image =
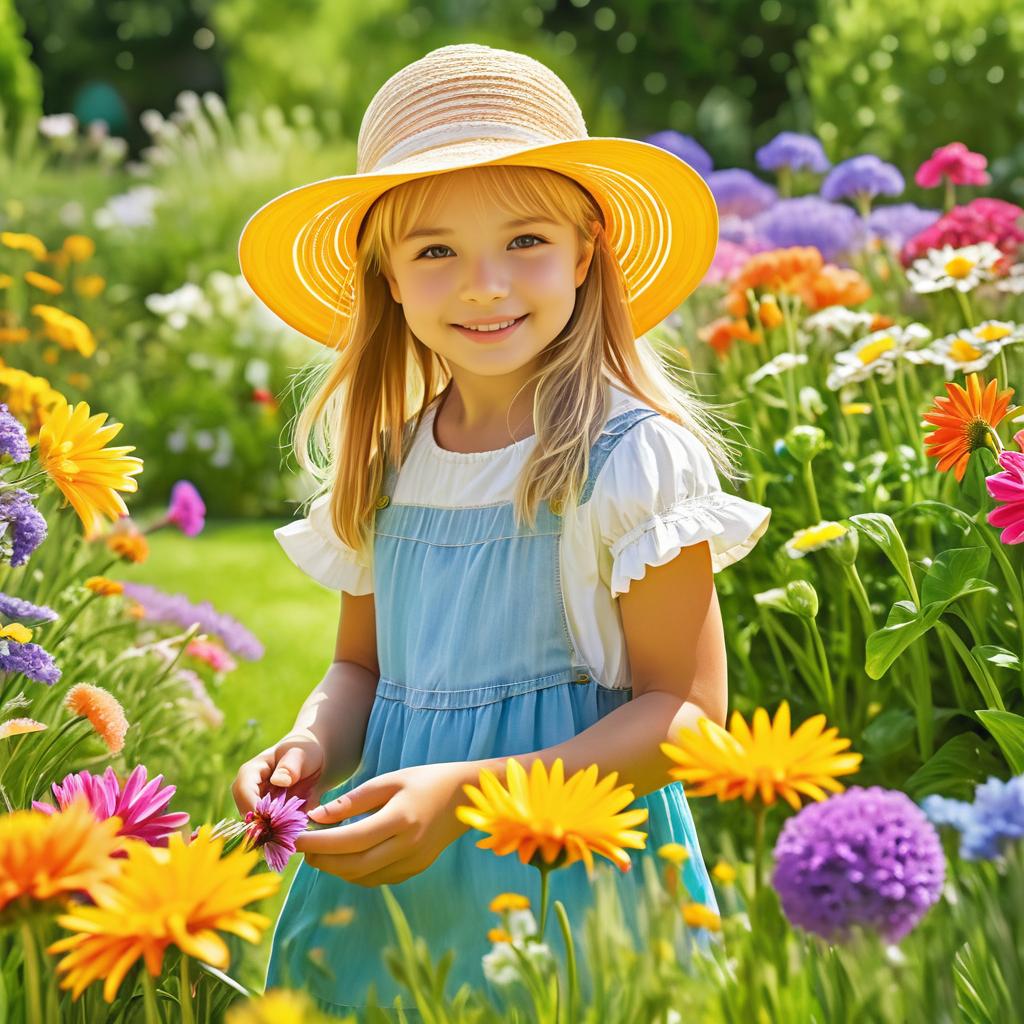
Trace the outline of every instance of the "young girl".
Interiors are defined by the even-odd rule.
[[[717,907],[681,783],[670,783],[659,743],[705,716],[724,724],[727,704],[725,650],[713,574],[747,554],[768,526],[770,509],[721,491],[716,468],[732,472],[729,456],[702,403],[679,386],[643,334],[670,314],[700,282],[715,252],[718,215],[706,184],[687,164],[662,149],[633,140],[590,138],[572,93],[548,68],[523,55],[476,44],[438,48],[388,79],[369,105],[358,137],[358,173],[288,191],[254,214],[240,239],[240,264],[255,292],[286,322],[337,351],[296,427],[297,457],[324,485],[306,517],[275,531],[287,555],[318,582],[343,594],[334,662],[300,710],[293,731],[239,769],[233,795],[244,812],[272,785],[306,796],[318,826],[299,839],[304,856],[275,929],[267,985],[305,988],[331,1014],[360,1011],[371,985],[385,1007],[401,992],[381,954],[395,940],[380,886],[386,883],[434,957],[453,949],[450,994],[463,982],[487,989],[482,969],[493,897],[512,890],[539,904],[539,873],[513,856],[496,857],[453,813],[484,766],[504,777],[505,759],[563,761],[567,775],[592,764],[634,786],[635,806],[649,808],[647,846],[628,873],[615,872],[631,928],[643,873],[639,861],[670,841],[688,847],[683,881],[691,899]],[[550,889],[579,927],[593,897],[583,864],[553,872]],[[557,928],[545,938],[564,957]]]

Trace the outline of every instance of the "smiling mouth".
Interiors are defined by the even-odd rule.
[[[471,328],[456,323],[450,326],[476,341],[499,340],[514,331],[527,318],[528,314],[524,315],[509,322],[506,326],[496,329],[492,326],[486,326],[482,328]]]

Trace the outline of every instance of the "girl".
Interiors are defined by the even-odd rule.
[[[453,813],[485,765],[504,777],[505,758],[564,760],[566,775],[595,763],[635,786],[636,805],[649,808],[646,857],[670,841],[689,848],[683,879],[691,899],[717,907],[681,783],[669,784],[659,744],[705,715],[724,724],[727,704],[725,650],[713,574],[748,553],[767,527],[771,510],[722,491],[715,467],[732,472],[729,456],[700,402],[678,386],[643,333],[665,319],[700,282],[715,252],[718,213],[703,179],[673,154],[635,140],[591,138],[570,90],[549,69],[524,55],[472,44],[438,48],[390,78],[371,101],[358,136],[358,173],[292,190],[256,212],[241,237],[240,266],[256,293],[289,324],[338,351],[296,424],[297,457],[324,484],[305,518],[275,531],[296,566],[343,596],[334,661],[299,712],[293,731],[239,769],[233,795],[244,812],[272,785],[304,795],[319,826],[299,839],[304,855],[274,932],[267,984],[306,988],[325,1011],[340,1015],[365,1007],[369,986],[386,1007],[401,992],[381,954],[394,940],[380,885],[387,884],[434,957],[455,951],[448,986],[488,986],[482,971],[491,898],[510,890],[539,901],[539,874],[513,856],[495,857]],[[551,893],[581,925],[592,893],[579,862],[551,876]],[[642,870],[616,875],[631,928]],[[556,928],[547,940],[563,956]]]

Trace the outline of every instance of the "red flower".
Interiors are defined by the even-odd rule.
[[[1024,241],[1024,230],[1017,222],[1024,212],[1020,206],[997,199],[984,197],[975,199],[963,206],[956,206],[923,231],[908,240],[900,253],[900,262],[908,267],[914,260],[924,256],[928,249],[939,249],[946,245],[957,248],[988,240],[1009,257],[1014,257],[1020,244]]]
[[[988,160],[984,155],[970,151],[963,142],[954,142],[934,150],[932,156],[921,164],[915,175],[915,182],[920,186],[926,188],[936,187],[942,183],[943,179],[947,179],[956,185],[988,185],[991,179],[985,169]]]

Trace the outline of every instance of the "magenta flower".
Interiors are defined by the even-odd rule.
[[[907,267],[916,259],[923,257],[929,249],[939,249],[946,245],[958,248],[988,240],[1008,256],[1013,257],[1024,240],[1024,230],[1017,224],[1024,210],[1015,204],[988,197],[979,197],[965,205],[957,206],[909,239],[900,253],[900,262]]]
[[[954,142],[934,150],[932,156],[921,164],[915,175],[915,182],[920,186],[926,188],[936,187],[942,183],[943,179],[947,179],[955,185],[986,185],[990,183],[990,177],[985,170],[987,159],[984,155],[970,151],[963,142]]]
[[[990,495],[997,501],[1004,503],[987,514],[987,522],[994,527],[1001,528],[1000,541],[1004,544],[1016,544],[1024,542],[1024,451],[1003,450],[998,457],[998,461],[1005,471],[986,477],[986,485]],[[1024,448],[1024,430],[1014,435],[1018,446]]]
[[[246,812],[245,822],[251,826],[246,833],[250,846],[263,849],[266,862],[272,870],[280,872],[284,870],[291,855],[295,853],[295,839],[307,828],[308,818],[304,809],[306,800],[299,796],[288,796],[287,791],[273,785],[267,794],[260,798],[253,811]]]
[[[186,812],[163,813],[177,789],[171,784],[161,788],[162,774],[147,781],[147,768],[139,764],[131,773],[122,788],[112,768],[108,767],[102,777],[85,771],[67,775],[61,783],[53,783],[51,788],[61,810],[65,809],[80,793],[85,795],[98,821],[117,816],[123,821],[118,835],[142,840],[152,847],[167,847],[170,834],[188,822],[189,816]],[[32,801],[32,808],[50,815],[59,809],[45,802]],[[127,856],[123,850],[114,856]]]
[[[166,521],[179,526],[185,535],[193,536],[201,532],[204,526],[206,507],[197,489],[188,480],[180,480],[172,488],[171,498]]]
[[[216,672],[231,672],[237,667],[237,663],[225,649],[219,644],[209,640],[193,639],[186,648],[186,653],[193,656],[207,664]]]

